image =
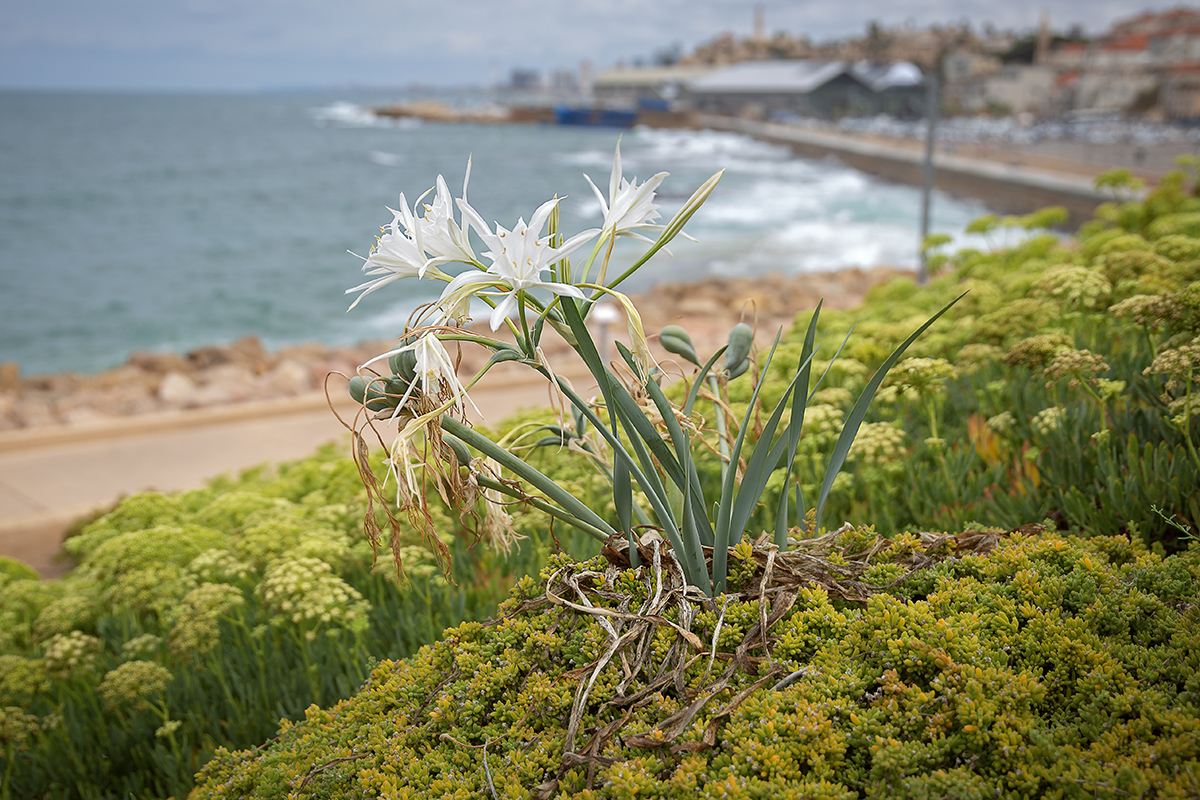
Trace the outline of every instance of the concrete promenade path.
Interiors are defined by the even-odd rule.
[[[175,491],[201,487],[209,479],[258,465],[305,457],[326,442],[342,442],[349,454],[349,435],[329,408],[323,393],[279,402],[246,404],[170,414],[147,415],[98,424],[34,429],[0,433],[0,555],[22,559],[48,578],[62,573],[67,567],[57,559],[64,532],[79,518],[107,508],[123,497],[144,490]],[[548,404],[544,381],[499,381],[472,396],[489,421],[497,422],[520,408]],[[338,409],[344,418],[351,419],[355,406],[347,399]]]

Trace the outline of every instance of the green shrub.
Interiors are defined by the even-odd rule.
[[[1200,546],[1165,559],[1126,539],[1066,539],[1017,535],[990,554],[946,558],[888,588],[828,591],[804,583],[776,589],[765,609],[751,592],[708,600],[691,594],[693,644],[666,624],[646,629],[624,657],[605,658],[616,638],[639,632],[633,620],[586,613],[585,603],[632,610],[655,601],[656,583],[649,571],[608,571],[601,557],[580,566],[554,559],[539,581],[522,580],[496,623],[466,623],[406,661],[382,663],[356,697],[283,726],[275,740],[254,751],[221,751],[201,774],[195,799],[278,797],[695,797],[1190,797],[1200,791]],[[852,561],[874,534],[855,529],[826,557],[858,565],[848,574],[883,581],[903,574],[928,542],[909,535],[880,545],[869,560]],[[582,708],[572,745],[566,745],[574,707]],[[685,604],[677,603],[663,613],[679,625]],[[548,585],[577,605],[549,602]],[[746,573],[752,588],[763,568]],[[685,663],[676,680],[670,666]]]
[[[0,567],[0,797],[183,797],[191,789],[193,777],[218,747],[247,747],[270,737],[281,719],[297,719],[313,704],[328,705],[350,695],[363,682],[374,659],[404,657],[436,639],[446,627],[490,614],[517,574],[538,570],[552,542],[541,519],[524,526],[525,512],[515,512],[528,540],[506,560],[483,548],[468,549],[448,516],[442,522],[455,553],[456,584],[446,583],[415,531],[403,542],[408,582],[398,582],[391,567],[377,566],[361,529],[364,495],[354,464],[327,447],[314,457],[271,470],[257,469],[191,493],[134,495],[67,542],[67,550],[81,560],[77,568],[59,581],[39,581],[35,572],[8,559]]]
[[[1144,199],[1105,209],[1071,241],[1039,236],[988,251],[968,250],[944,258],[944,271],[923,288],[901,277],[875,289],[860,309],[822,316],[818,339],[832,352],[853,327],[844,362],[861,365],[861,374],[847,375],[835,369],[823,378],[820,391],[857,389],[870,375],[913,316],[969,291],[946,315],[952,322],[913,344],[909,367],[941,358],[954,366],[954,374],[933,390],[896,385],[882,391],[860,436],[893,428],[898,445],[861,460],[836,486],[826,507],[832,519],[874,523],[881,531],[958,527],[972,520],[1010,529],[1033,520],[1052,518],[1060,528],[1082,535],[1131,535],[1173,551],[1200,532],[1200,245],[1200,240],[1175,222],[1197,210],[1182,173],[1167,180]],[[810,317],[806,310],[783,340],[761,395],[767,399],[779,395]],[[803,442],[787,488],[780,477],[770,485],[774,492],[815,489],[823,464],[806,453]],[[973,226],[995,240],[1006,229],[1039,221],[991,217]],[[824,425],[803,436],[829,437]],[[761,515],[754,523],[768,528],[772,522]],[[1005,418],[1003,431],[986,423]],[[844,393],[838,411],[850,408]]]

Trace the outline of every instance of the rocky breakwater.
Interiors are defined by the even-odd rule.
[[[74,425],[158,412],[168,412],[293,397],[320,392],[327,372],[338,371],[352,374],[357,365],[384,349],[388,343],[369,343],[353,347],[338,348],[309,344],[287,347],[271,354],[256,337],[248,336],[227,346],[204,347],[185,354],[154,352],[135,352],[125,365],[95,374],[62,373],[22,377],[15,363],[0,364],[0,430],[56,425]]]
[[[345,348],[306,343],[269,352],[251,335],[226,346],[205,347],[188,353],[137,352],[122,366],[92,375],[64,373],[23,377],[14,362],[0,364],[0,431],[55,426],[75,426],[147,414],[185,414],[190,410],[322,395],[329,372],[352,375],[360,364],[394,346],[390,341],[369,342]],[[846,308],[859,304],[870,287],[896,274],[893,268],[879,268],[790,276],[776,274],[731,278],[710,278],[695,282],[662,284],[633,298],[648,334],[654,334],[670,322],[688,328],[699,351],[710,352],[723,344],[730,328],[743,318],[769,337],[780,326],[790,326],[796,315],[824,299],[827,308]],[[555,368],[577,374],[583,365],[571,365],[569,347],[548,333],[542,346]],[[459,371],[469,376],[483,364],[484,354],[476,348],[464,348]],[[344,397],[344,381],[335,377],[329,389],[334,398]],[[497,380],[524,374],[500,369]],[[624,339],[623,324],[614,327],[610,334]],[[487,379],[475,391],[488,391]]]

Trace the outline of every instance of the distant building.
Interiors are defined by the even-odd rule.
[[[518,91],[533,91],[542,88],[542,77],[540,71],[525,69],[513,69],[510,74],[508,85],[510,89]]]
[[[1029,113],[1040,115],[1052,114],[1060,110],[1057,101],[1058,71],[1049,67],[1024,64],[1008,64],[996,73],[985,78],[975,99],[967,102],[966,109],[971,110],[988,109],[1004,113],[1016,114]]]
[[[1109,33],[1092,44],[1088,51],[1085,69],[1081,72],[1075,92],[1075,108],[1143,113],[1152,110],[1172,118],[1196,118],[1196,75],[1200,68],[1200,10],[1181,7],[1162,12],[1146,12],[1115,23]]]
[[[1160,91],[1159,102],[1165,116],[1174,120],[1200,121],[1200,63],[1192,62],[1176,65],[1168,68]]]
[[[919,68],[909,63],[878,64],[803,59],[745,62],[722,68],[686,83],[682,99],[688,108],[703,112],[763,119],[796,116],[831,118],[885,113],[900,117],[919,115],[923,108],[923,76]]]
[[[673,65],[641,68],[623,68],[601,71],[592,82],[592,92],[596,102],[609,107],[635,107],[662,104],[672,104],[678,99],[687,83],[711,73],[714,68],[702,65],[686,66]]]

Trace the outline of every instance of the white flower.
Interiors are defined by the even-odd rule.
[[[387,209],[393,213],[393,220],[385,229],[363,265],[362,270],[367,275],[380,276],[347,290],[346,294],[361,292],[349,309],[353,309],[367,295],[396,280],[411,277],[423,278],[432,267],[440,278],[449,278],[432,266],[440,260],[428,258],[422,245],[421,230],[408,206],[403,192],[400,196],[400,210]],[[418,205],[429,192],[428,191],[417,200]]]
[[[420,485],[416,476],[416,468],[423,464],[418,460],[414,461],[415,456],[413,442],[414,436],[425,428],[423,422],[419,419],[409,421],[399,432],[389,449],[389,456],[383,462],[387,468],[387,476],[394,476],[397,484],[396,504],[402,507],[406,506],[409,499],[421,495]]]
[[[615,152],[607,200],[586,173],[585,177],[594,192],[604,212],[603,232],[616,236],[626,235],[648,243],[650,239],[635,232],[635,229],[661,230],[663,226],[651,224],[659,218],[658,206],[653,203],[656,189],[669,173],[659,172],[639,187],[636,177],[631,181],[623,177],[619,139]]]
[[[432,203],[425,205],[423,216],[417,220],[420,242],[426,254],[436,263],[460,262],[470,264],[479,264],[478,259],[470,245],[468,231],[454,221],[454,202],[443,177],[439,174],[436,180],[436,191]],[[463,185],[462,197],[465,202],[472,163],[469,159]]]
[[[414,353],[416,361],[415,367],[416,380],[397,404],[396,414],[405,407],[415,386],[419,382],[422,393],[429,397],[448,397],[453,399],[455,407],[462,413],[464,397],[478,411],[458,377],[454,362],[440,340],[432,333],[427,333],[412,343],[395,349],[374,358],[359,367],[360,373],[372,364],[397,354],[410,351]]]
[[[516,542],[526,538],[515,531],[512,516],[506,511],[506,498],[495,488],[486,488],[483,492],[485,500],[485,513],[483,525],[483,537],[486,543],[496,551],[508,554]],[[501,476],[500,466],[494,459],[486,458],[483,465],[483,471],[498,481]]]
[[[542,279],[542,272],[569,255],[597,234],[596,230],[589,230],[572,237],[557,248],[550,245],[549,238],[538,236],[560,199],[556,198],[545,203],[535,211],[528,225],[521,218],[511,231],[497,224],[495,234],[491,233],[480,215],[464,200],[458,200],[464,221],[475,228],[489,249],[483,254],[493,261],[485,272],[468,271],[454,278],[443,292],[439,305],[443,308],[454,308],[464,297],[478,293],[484,286],[501,286],[510,290],[493,311],[490,321],[491,329],[496,330],[516,304],[519,292],[541,287],[557,295],[566,295],[582,300],[586,297],[577,287]]]

